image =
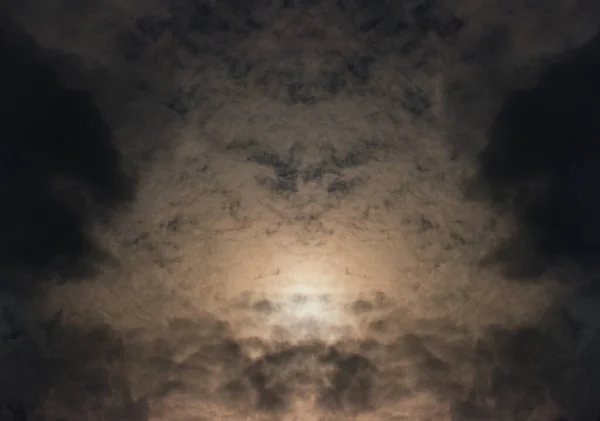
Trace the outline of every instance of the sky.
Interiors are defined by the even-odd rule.
[[[56,0],[44,2],[0,0],[1,135],[0,140],[0,362],[0,420],[78,421],[359,420],[426,421],[597,421],[600,417],[600,285],[596,283],[600,253],[600,199],[597,192],[600,163],[600,4],[590,0],[551,1],[347,0]]]

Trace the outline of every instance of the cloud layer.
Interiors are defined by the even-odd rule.
[[[4,133],[0,146],[3,236],[0,242],[2,364],[9,368],[0,381],[1,419],[96,420],[292,419],[302,413],[307,419],[480,420],[594,420],[597,416],[597,361],[595,181],[597,124],[597,5],[585,1],[549,2],[532,6],[519,2],[215,1],[136,2],[3,2],[2,15],[6,22],[1,45]],[[285,289],[294,281],[312,291],[293,294]],[[301,324],[293,314],[309,315]]]

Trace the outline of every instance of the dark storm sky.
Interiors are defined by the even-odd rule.
[[[6,345],[12,364],[6,371],[10,377],[0,381],[0,408],[6,408],[16,420],[27,420],[25,413],[47,397],[49,391],[72,376],[95,380],[89,366],[113,351],[116,359],[122,351],[118,336],[108,328],[83,332],[57,321],[47,328],[48,341],[58,343],[50,354],[36,347],[22,349],[13,344],[29,335],[17,319],[36,320],[36,303],[43,302],[43,288],[48,279],[74,283],[101,270],[112,258],[92,237],[89,226],[106,222],[136,198],[136,162],[127,162],[114,143],[112,129],[97,105],[91,92],[101,90],[100,84],[122,84],[126,74],[99,75],[72,52],[45,50],[24,25],[29,14],[6,3],[0,42],[0,85],[3,128],[0,141],[0,279],[3,290],[0,346]],[[600,295],[596,265],[600,255],[600,32],[576,48],[558,49],[532,65],[537,75],[525,88],[515,88],[522,68],[511,68],[510,63],[494,63],[490,57],[509,57],[518,46],[507,38],[510,22],[499,21],[483,39],[463,41],[463,45],[479,45],[472,58],[462,51],[462,59],[476,63],[491,62],[472,66],[479,72],[474,85],[446,93],[447,105],[455,110],[455,128],[481,124],[479,112],[488,99],[472,93],[469,88],[501,99],[501,107],[483,124],[486,135],[484,147],[457,145],[458,155],[473,156],[479,169],[475,177],[464,181],[465,199],[493,204],[499,216],[519,220],[516,235],[481,262],[517,282],[540,282],[539,274],[566,263],[575,269],[569,282],[589,295]],[[559,310],[534,325],[518,331],[490,330],[489,338],[482,339],[480,357],[496,359],[496,383],[486,392],[507,403],[512,389],[529,396],[538,386],[549,387],[567,409],[577,404],[580,420],[595,420],[593,411],[600,411],[594,395],[600,392],[600,361],[568,362],[575,367],[573,383],[588,391],[573,398],[559,383],[561,366],[551,373],[540,362],[565,351],[552,334]],[[470,22],[456,15],[442,21],[435,15],[436,2],[415,2],[413,18],[405,23],[423,37],[431,33],[453,41]],[[207,21],[212,11],[206,6],[198,6],[196,24],[210,35],[211,31],[240,29],[239,38],[261,26],[244,16],[243,8],[232,14],[231,21]],[[375,33],[392,18],[376,7],[357,2],[339,2],[339,14],[356,9],[357,32]],[[456,420],[489,419],[474,399],[457,404]],[[123,397],[121,419],[147,419],[147,407],[130,397]],[[351,78],[368,80],[369,58],[347,64]],[[246,65],[226,60],[234,80],[245,77]],[[170,98],[164,104],[183,115],[188,104]],[[304,102],[300,86],[287,90],[291,102]],[[310,2],[286,1],[282,8],[308,7]],[[581,334],[584,325],[568,320],[573,335]],[[126,52],[135,60],[135,38],[131,37]],[[193,37],[182,27],[176,35],[192,43]],[[41,369],[31,384],[31,373],[22,373],[29,366]],[[95,378],[99,390],[106,386],[105,372]],[[97,350],[85,346],[92,338],[102,344]],[[327,87],[329,93],[345,88],[342,82]],[[156,25],[146,28],[146,38],[162,28]],[[531,16],[548,14],[543,7],[530,11]],[[139,20],[136,25],[143,30],[150,20]],[[449,141],[454,142],[460,134],[450,134]],[[93,80],[95,85],[84,88],[87,80]],[[168,91],[168,80],[159,88]],[[398,20],[394,30],[403,30]],[[468,418],[471,410],[477,418]],[[64,76],[78,74],[71,80]]]

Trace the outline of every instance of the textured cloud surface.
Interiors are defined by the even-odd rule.
[[[0,151],[2,236],[0,240],[0,357],[6,370],[0,378],[0,420],[332,420],[597,420],[600,388],[596,270],[598,252],[596,180],[599,99],[598,70],[600,10],[594,1],[508,2],[253,0],[56,1],[2,2],[2,137]]]

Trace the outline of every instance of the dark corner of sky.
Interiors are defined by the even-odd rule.
[[[0,381],[0,420],[31,420],[48,394],[64,384],[83,384],[96,389],[99,400],[112,386],[102,367],[107,355],[118,355],[122,347],[112,331],[104,327],[83,331],[64,323],[60,314],[48,319],[38,312],[44,301],[43,290],[44,282],[79,282],[96,272],[108,255],[90,235],[90,224],[102,222],[117,205],[126,203],[132,198],[134,186],[125,170],[110,129],[95,105],[91,94],[85,90],[71,88],[61,66],[68,60],[59,52],[44,50],[23,30],[10,22],[5,13],[0,20],[0,190],[0,334],[2,374]],[[141,414],[129,413],[123,419],[140,419]],[[74,389],[71,399],[77,399],[80,393]]]
[[[59,52],[42,50],[34,40],[25,33],[5,25],[0,40],[0,53],[2,137],[0,141],[0,188],[2,193],[0,255],[0,267],[3,287],[35,287],[27,283],[53,274],[57,278],[68,280],[82,276],[89,268],[90,258],[103,254],[88,233],[89,222],[103,214],[102,209],[108,209],[131,198],[133,185],[123,169],[121,156],[113,141],[112,131],[95,105],[91,94],[85,90],[72,88],[61,72],[61,63],[66,62]]]
[[[520,228],[515,238],[497,253],[498,259],[504,259],[508,276],[525,279],[533,277],[551,265],[569,260],[591,270],[600,258],[600,195],[598,189],[600,178],[600,126],[598,118],[600,110],[600,34],[596,36],[578,49],[569,51],[551,60],[535,87],[510,93],[489,128],[489,142],[480,155],[480,177],[489,188],[490,197],[497,205],[513,212]],[[533,266],[532,254],[523,253],[524,248],[535,250],[543,264]]]
[[[491,327],[478,352],[481,364],[491,380],[457,408],[457,419],[470,419],[468,414],[478,414],[479,419],[492,419],[490,413],[482,410],[482,396],[493,396],[497,407],[494,411],[507,411],[513,419],[528,419],[526,407],[537,407],[549,397],[566,411],[564,420],[596,420],[599,412],[600,368],[596,340],[599,308],[591,308],[600,303],[600,279],[598,269],[600,254],[600,33],[598,34],[582,45],[544,59],[537,82],[503,93],[500,104],[486,128],[487,143],[477,156],[477,172],[466,188],[467,198],[486,201],[497,209],[499,215],[515,221],[516,230],[506,242],[490,253],[481,263],[502,272],[502,276],[518,282],[538,283],[555,282],[566,292],[546,314],[540,315],[539,323],[512,331]]]

